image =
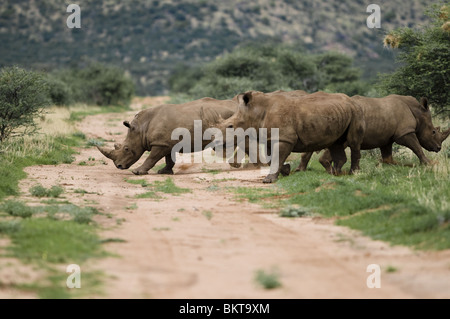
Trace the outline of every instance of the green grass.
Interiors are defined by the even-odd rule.
[[[280,217],[285,217],[292,218],[305,216],[309,215],[309,214],[308,210],[302,207],[294,206],[290,206],[282,208],[279,214]]]
[[[267,188],[249,187],[244,187],[228,188],[237,195],[234,198],[241,201],[245,199],[252,203],[260,203],[263,207],[270,208],[275,207],[279,207],[280,203],[278,196],[283,195],[283,191],[275,185],[271,185],[274,187]]]
[[[215,175],[220,173],[224,171],[217,169],[208,169],[202,168],[202,172],[207,173],[209,173]]]
[[[240,187],[233,189],[237,199],[244,199],[272,208],[278,208],[281,217],[298,217],[308,215],[318,215],[336,218],[336,224],[359,230],[376,240],[383,240],[396,245],[405,245],[418,249],[442,250],[450,248],[450,178],[450,161],[446,156],[446,148],[440,153],[427,155],[440,163],[434,167],[418,165],[416,157],[403,153],[393,155],[400,165],[383,165],[379,163],[379,154],[375,152],[364,152],[361,161],[361,171],[353,175],[333,176],[327,173],[314,157],[306,172],[292,172],[290,176],[279,178],[278,182],[267,187],[253,188]],[[292,171],[298,166],[299,159],[291,161]],[[343,168],[348,170],[349,163]]]
[[[138,199],[142,198],[157,199],[161,199],[161,196],[156,193],[157,192],[151,191],[149,191],[144,193],[138,194],[137,194],[133,197]]]
[[[40,184],[36,184],[38,185],[35,185],[29,189],[31,195],[39,198],[44,197],[58,198],[64,191],[62,187],[54,185],[49,189],[47,189]]]
[[[10,139],[0,144],[0,176],[3,176],[0,180],[0,200],[7,196],[18,195],[18,181],[26,177],[23,169],[28,166],[39,165],[55,165],[63,163],[73,163],[75,151],[71,147],[80,146],[83,140],[78,135],[72,136],[45,137],[39,136],[29,139],[22,138]]]
[[[157,198],[158,192],[167,194],[178,195],[184,193],[188,193],[192,190],[185,188],[183,188],[176,186],[172,178],[169,177],[163,181],[154,181],[153,183],[149,183],[143,179],[125,179],[126,182],[148,188],[150,191],[143,194],[136,195],[135,198]]]
[[[279,274],[277,270],[272,270],[268,272],[260,269],[256,271],[255,275],[255,279],[256,283],[265,289],[272,289],[277,288],[282,286],[282,285],[279,279]]]
[[[11,216],[24,218],[28,218],[32,216],[34,212],[32,208],[29,207],[24,203],[20,201],[13,200],[9,200],[5,202],[0,206],[0,211],[2,211],[6,213]]]
[[[91,227],[85,224],[81,224],[70,220],[63,220],[57,221],[47,218],[32,218],[20,220],[20,230],[8,233],[12,241],[12,246],[8,247],[13,256],[17,257],[26,262],[31,262],[44,261],[52,263],[81,263],[87,259],[96,256],[101,256],[102,252],[99,239]]]
[[[75,189],[74,192],[74,193],[79,194],[83,195],[82,196],[86,194],[94,194],[99,195],[99,193],[97,192],[90,192],[83,189],[77,188],[79,189]]]
[[[211,220],[213,216],[213,215],[212,211],[208,210],[204,211],[203,210],[202,215],[203,215],[209,220]]]
[[[280,189],[288,196],[279,202],[281,208],[296,205],[310,211],[326,217],[337,217],[337,224],[360,230],[365,234],[375,239],[387,241],[393,244],[405,245],[420,249],[450,249],[450,214],[449,161],[443,156],[439,157],[440,165],[434,168],[422,166],[388,165],[378,164],[378,158],[366,155],[361,162],[362,170],[354,175],[334,176],[327,174],[317,162],[312,161],[311,166],[306,172],[293,173],[287,177],[283,177],[270,188],[276,191]],[[267,191],[251,195],[252,191],[248,191],[250,200],[264,197]],[[404,158],[397,156],[397,160],[404,164],[414,162],[414,158]]]
[[[86,143],[86,147],[93,147],[100,146],[104,146],[105,142],[104,139],[89,139]]]
[[[69,122],[79,122],[83,120],[86,116],[101,114],[108,113],[120,113],[125,112],[130,110],[130,108],[125,106],[104,106],[100,107],[91,107],[91,109],[90,110],[82,111],[71,112],[69,120]]]

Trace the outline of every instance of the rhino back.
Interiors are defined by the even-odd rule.
[[[173,146],[181,140],[171,140],[172,132],[178,128],[184,128],[190,131],[192,143],[194,136],[194,121],[201,121],[201,110],[204,109],[206,114],[212,116],[221,117],[225,119],[231,117],[235,112],[237,104],[230,100],[217,100],[210,98],[205,98],[181,104],[168,104],[160,106],[157,111],[153,113],[151,117],[148,117],[148,121],[145,135],[151,146],[158,145]]]
[[[266,116],[265,127],[276,127],[280,128],[280,140],[285,140],[295,143],[294,151],[298,152],[319,150],[328,147],[338,140],[346,131],[352,119],[354,112],[354,106],[349,97],[343,94],[331,94],[319,92],[297,98],[285,98],[272,106]]]
[[[404,135],[415,131],[416,122],[405,100],[402,99],[397,96],[389,96],[381,98],[373,98],[358,96],[353,96],[351,100],[363,108],[365,120],[366,128],[362,145],[362,149],[371,149],[386,145],[398,138]]]

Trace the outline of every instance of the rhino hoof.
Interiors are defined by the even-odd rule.
[[[277,178],[276,174],[270,174],[264,178],[263,183],[271,183],[276,182]]]
[[[240,168],[241,167],[241,163],[229,163],[230,166],[234,168]]]
[[[136,175],[147,175],[148,173],[148,171],[144,171],[136,169],[137,170],[133,170],[132,173]]]
[[[284,164],[281,169],[280,172],[283,176],[289,176],[291,168],[290,164]]]
[[[163,168],[157,171],[159,172],[156,173],[160,174],[164,174],[173,175],[174,173],[172,169],[168,169],[165,167]]]

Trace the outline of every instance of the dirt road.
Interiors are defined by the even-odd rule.
[[[123,171],[116,169],[112,162],[103,157],[95,148],[82,148],[74,163],[66,165],[30,167],[26,169],[28,177],[19,184],[24,193],[37,182],[47,187],[58,184],[65,188],[65,195],[72,203],[82,205],[89,202],[114,217],[102,222],[101,238],[119,238],[126,241],[106,244],[105,248],[118,256],[90,261],[80,269],[101,270],[107,275],[102,295],[97,298],[450,298],[450,251],[438,252],[418,252],[402,247],[391,247],[385,243],[371,240],[354,231],[333,225],[333,219],[311,218],[299,218],[291,219],[279,217],[277,209],[264,209],[260,205],[236,200],[232,187],[273,187],[261,183],[263,177],[258,169],[234,169],[225,164],[176,164],[172,178],[178,187],[189,188],[191,192],[178,195],[162,194],[162,199],[138,199],[133,196],[146,191],[139,185],[127,183],[124,179],[144,179],[149,182],[166,180],[167,175],[158,175],[153,171],[147,176],[134,176],[129,170]],[[131,120],[136,112],[89,116],[77,126],[87,137],[121,141],[125,138],[126,128],[121,124],[123,120]],[[268,290],[258,286],[254,278],[257,270],[277,270],[282,287]],[[381,288],[367,288],[367,278],[373,274],[366,269],[371,263],[381,266]],[[75,194],[74,189],[82,189],[93,194]],[[219,169],[221,173],[213,174],[208,169]],[[88,165],[77,165],[84,160]],[[141,105],[134,105],[135,109],[140,109]]]

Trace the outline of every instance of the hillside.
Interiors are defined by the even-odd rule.
[[[364,69],[366,79],[375,76],[376,72],[390,70],[394,67],[392,53],[382,47],[382,37],[390,30],[397,27],[418,25],[424,22],[426,18],[423,13],[428,2],[424,0],[380,3],[382,17],[381,29],[369,29],[366,25],[368,3],[362,0],[348,1],[286,0],[282,1],[266,0],[250,1],[234,0],[210,1],[181,0],[161,1],[136,0],[132,1],[103,1],[83,0],[77,1],[81,8],[81,29],[68,29],[66,25],[66,5],[57,0],[23,1],[1,0],[0,8],[0,67],[15,64],[31,68],[51,70],[55,68],[79,66],[93,60],[120,66],[129,72],[135,81],[140,95],[167,93],[167,78],[175,66],[181,63],[191,65],[209,61],[243,43],[267,41],[295,43],[315,52],[337,50],[348,54],[355,58],[356,64]]]

